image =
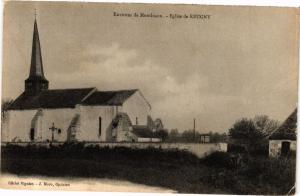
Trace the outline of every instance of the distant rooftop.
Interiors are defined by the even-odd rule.
[[[137,136],[143,138],[160,138],[154,134],[146,125],[133,125],[132,128],[133,128],[132,132]]]

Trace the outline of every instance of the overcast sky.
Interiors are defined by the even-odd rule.
[[[296,10],[292,9],[275,8],[190,6],[135,5],[82,3],[37,3],[6,2],[4,14],[3,99],[16,98],[24,89],[24,82],[29,73],[34,14],[34,9],[37,8],[37,18],[40,37],[45,75],[50,82],[50,89],[65,88],[96,87],[100,90],[130,89],[139,88],[152,106],[152,118],[161,117],[167,129],[176,128],[180,130],[192,128],[194,118],[196,118],[197,129],[203,132],[212,131],[225,132],[240,117],[253,117],[257,114],[265,114],[282,122],[296,106],[297,96],[297,72]],[[112,15],[114,11],[120,13],[149,13],[166,15],[173,14],[203,14],[210,15],[209,19],[184,19],[119,17]]]

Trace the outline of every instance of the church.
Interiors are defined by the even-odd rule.
[[[109,91],[100,91],[94,88],[54,89],[49,89],[49,82],[44,75],[41,48],[37,23],[36,18],[34,22],[31,61],[29,76],[25,81],[25,91],[11,103],[6,111],[2,126],[1,138],[2,142],[158,142],[162,140],[154,135],[155,127],[162,125],[157,125],[150,116],[151,106],[139,89]]]

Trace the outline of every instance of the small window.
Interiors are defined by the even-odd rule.
[[[98,136],[100,137],[101,136],[102,128],[102,119],[103,118],[99,117],[99,125]]]
[[[136,117],[136,125],[138,125],[138,117]]]
[[[58,134],[61,134],[61,129],[58,129]]]

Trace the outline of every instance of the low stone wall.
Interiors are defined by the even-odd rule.
[[[102,147],[108,147],[112,148],[117,147],[124,147],[140,149],[145,149],[150,147],[155,148],[157,148],[169,150],[181,150],[190,152],[194,154],[199,158],[204,157],[212,153],[212,152],[221,151],[227,151],[227,144],[225,143],[86,143],[86,146],[95,145]]]
[[[107,147],[111,148],[120,147],[134,148],[137,149],[156,148],[168,150],[179,150],[191,152],[200,158],[204,157],[214,152],[219,151],[226,152],[227,150],[227,143],[161,143],[141,142],[137,143],[123,142],[115,142],[111,143],[107,142],[85,142],[84,145],[87,146],[92,146]],[[49,143],[39,142],[34,143],[22,142],[11,142],[9,143],[2,143],[3,147],[4,146],[8,144],[23,146],[32,145],[45,146],[43,147],[57,146],[64,144],[60,142]]]

